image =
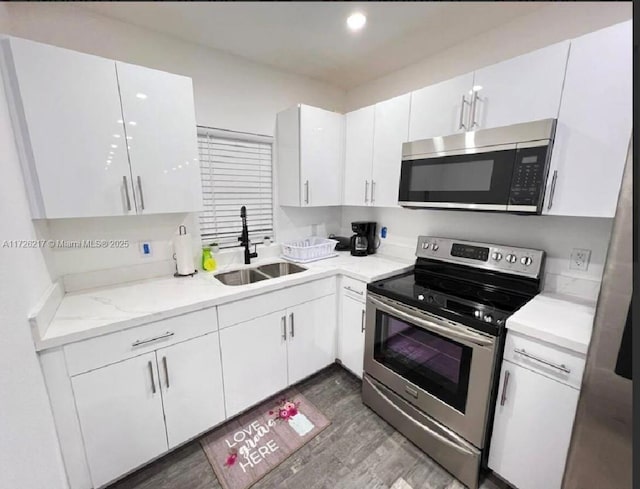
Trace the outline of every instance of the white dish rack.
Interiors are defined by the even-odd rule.
[[[337,256],[337,254],[334,250],[338,242],[337,240],[318,237],[311,237],[300,240],[295,240],[282,243],[282,257],[288,260],[300,263],[307,263],[332,257]]]

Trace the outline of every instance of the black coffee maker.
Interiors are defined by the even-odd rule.
[[[351,242],[350,251],[352,256],[364,256],[375,253],[377,248],[376,239],[376,222],[364,221],[356,221],[351,223],[352,229],[355,234],[351,237]]]

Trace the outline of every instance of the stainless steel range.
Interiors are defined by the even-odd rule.
[[[434,237],[420,236],[418,240],[415,265],[413,271],[368,284],[363,391],[363,401],[468,487],[477,489],[480,469],[485,466],[490,427],[497,389],[498,373],[504,345],[504,323],[507,318],[539,292],[544,259],[544,251]]]

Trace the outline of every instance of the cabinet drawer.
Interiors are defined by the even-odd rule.
[[[366,298],[366,283],[349,277],[343,276],[341,280],[341,293],[358,301],[365,302]]]
[[[218,306],[218,313],[220,328],[226,327],[272,313],[298,304],[336,293],[335,277],[327,278],[259,295],[249,298]]]
[[[575,388],[580,389],[583,374],[585,366],[585,360],[584,356],[566,349],[543,342],[508,330],[504,354],[505,359]]]
[[[174,317],[137,327],[71,344],[64,347],[68,370],[70,375],[75,375],[129,358],[143,354],[154,350],[217,330],[218,326],[216,308],[210,308]]]

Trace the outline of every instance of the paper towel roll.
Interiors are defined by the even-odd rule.
[[[177,273],[180,275],[189,275],[193,274],[195,269],[194,264],[194,257],[192,241],[189,232],[184,234],[179,234],[174,236],[173,244],[174,248],[175,257],[177,265]]]

